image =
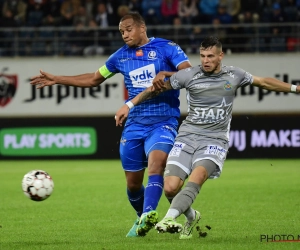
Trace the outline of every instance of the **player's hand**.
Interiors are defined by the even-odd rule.
[[[30,79],[30,83],[31,85],[35,85],[37,88],[38,89],[42,88],[46,86],[50,86],[56,84],[55,80],[54,79],[54,75],[47,73],[41,70],[40,71],[40,75],[35,76]]]
[[[166,77],[167,76],[163,73],[165,72],[159,72],[154,79],[152,83],[155,89],[155,90],[159,90],[163,89],[164,85],[164,81]]]
[[[129,111],[129,107],[125,104],[116,112],[115,118],[116,122],[116,126],[122,126],[123,122],[128,116]]]

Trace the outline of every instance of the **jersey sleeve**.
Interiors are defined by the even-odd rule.
[[[251,85],[249,84],[252,84],[253,80],[253,75],[248,72],[240,68],[236,68],[237,73],[236,73],[239,78],[240,78],[240,82],[239,87]]]
[[[186,87],[186,85],[190,80],[190,74],[187,73],[190,71],[190,68],[186,68],[188,69],[184,69],[180,70],[174,74],[170,77],[170,83],[173,89],[181,89]]]
[[[116,55],[116,53],[115,53],[111,55],[107,60],[105,64],[108,71],[115,74],[118,73],[119,73],[119,71],[117,67],[118,63]]]
[[[165,49],[165,52],[168,59],[171,63],[177,69],[180,64],[186,61],[189,61],[188,57],[178,44],[175,43],[170,41],[170,42],[167,43],[164,49]]]

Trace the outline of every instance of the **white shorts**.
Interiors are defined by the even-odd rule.
[[[168,171],[168,166],[175,165],[182,169],[188,176],[196,166],[197,168],[197,162],[204,159],[213,161],[218,167],[215,172],[210,175],[209,178],[218,178],[221,174],[224,162],[226,158],[229,146],[227,141],[221,139],[211,138],[205,136],[193,134],[179,134],[176,138],[174,145],[168,156],[167,165],[166,171]]]

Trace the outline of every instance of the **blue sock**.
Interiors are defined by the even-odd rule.
[[[140,190],[136,192],[130,192],[127,188],[127,193],[128,199],[130,203],[135,210],[138,216],[140,217],[142,213],[143,209],[144,197],[144,193],[145,189],[143,185]]]
[[[149,176],[148,181],[148,183],[145,189],[145,193],[144,204],[143,213],[146,213],[157,208],[159,200],[162,195],[163,189],[163,177],[159,175],[152,175],[154,176]]]

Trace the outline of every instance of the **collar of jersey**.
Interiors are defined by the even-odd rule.
[[[156,38],[152,37],[150,39],[149,37],[149,42],[141,46],[140,46],[136,48],[141,48],[142,47],[149,44],[150,43]]]

